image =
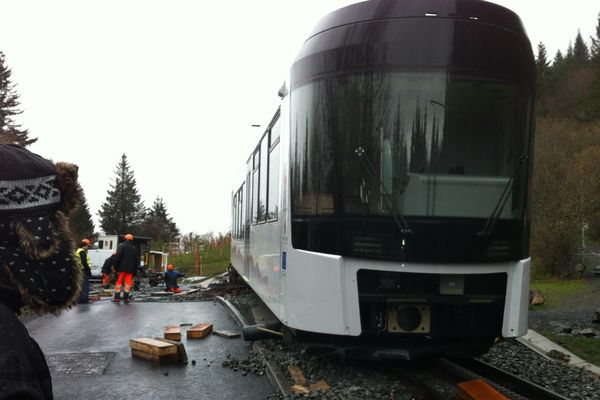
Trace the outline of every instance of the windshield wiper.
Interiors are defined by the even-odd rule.
[[[495,224],[499,218],[509,197],[509,195],[512,191],[514,181],[519,175],[521,171],[523,166],[528,159],[528,157],[526,154],[522,154],[516,167],[506,184],[502,193],[492,213],[488,218],[482,230],[477,233],[478,236],[490,236],[494,228]]]
[[[371,161],[362,147],[358,147],[355,151],[363,166],[372,180],[380,185],[382,193],[384,194],[383,198],[386,206],[389,210],[394,221],[402,234],[411,234],[412,230],[401,213],[399,211],[393,202],[392,195],[386,190],[384,183],[376,176],[375,169]]]

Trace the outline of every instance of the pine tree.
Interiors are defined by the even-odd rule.
[[[72,235],[76,242],[84,238],[91,238],[94,233],[94,225],[87,201],[85,198],[82,205],[73,211],[69,218],[70,226]]]
[[[121,160],[117,165],[115,183],[111,184],[105,202],[101,205],[101,209],[98,213],[101,227],[107,234],[122,234],[130,232],[135,232],[143,221],[145,216],[146,210],[137,189],[133,171],[131,170],[125,153],[123,154]]]
[[[175,223],[169,215],[165,203],[161,197],[157,197],[152,206],[148,211],[140,230],[143,235],[151,237],[156,243],[167,243],[174,242],[179,240],[180,232]]]
[[[16,143],[23,146],[27,146],[37,141],[37,138],[33,139],[29,139],[29,133],[27,129],[21,129],[21,126],[15,122],[14,117],[22,113],[20,109],[19,95],[15,92],[15,86],[11,81],[12,71],[6,66],[4,53],[0,51],[0,143]]]

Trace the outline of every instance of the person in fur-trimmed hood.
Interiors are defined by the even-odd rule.
[[[56,314],[76,303],[81,290],[82,274],[75,261],[73,243],[68,225],[68,216],[82,201],[82,191],[77,181],[78,169],[76,165],[65,163],[54,163],[17,145],[0,143],[0,389],[0,399],[53,399],[50,373],[43,353],[17,316],[24,305],[37,314],[51,313]]]

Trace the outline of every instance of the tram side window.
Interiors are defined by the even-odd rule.
[[[268,196],[268,213],[267,217],[269,221],[274,221],[278,219],[279,207],[279,153],[280,155],[279,146],[279,139],[280,125],[278,119],[270,131],[269,167],[268,180],[269,181]]]
[[[267,160],[268,154],[268,142],[269,138],[268,134],[264,135],[260,145],[260,166],[259,195],[258,209],[257,215],[258,223],[266,222],[267,216],[267,204],[268,174],[267,176],[268,170]]]
[[[242,186],[238,192],[238,236],[240,239],[244,237],[244,189],[245,184],[243,183],[242,182]]]
[[[237,228],[237,208],[238,204],[237,197],[237,193],[233,196],[232,203],[232,233],[234,238],[237,238],[238,231]]]
[[[243,238],[243,229],[244,223],[243,219],[244,197],[244,183],[241,187],[235,194],[233,200],[233,213],[232,234],[234,238],[239,239]]]
[[[252,224],[256,224],[258,222],[259,208],[259,196],[258,192],[259,186],[259,167],[260,157],[259,159],[260,152],[260,148],[257,148],[253,156],[253,166],[252,189],[252,208],[251,212]]]

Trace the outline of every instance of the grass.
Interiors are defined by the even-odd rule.
[[[213,276],[225,272],[230,262],[230,246],[228,245],[221,249],[217,249],[207,248],[201,252],[202,267],[201,276]],[[191,253],[187,253],[170,257],[169,258],[169,263],[171,263],[175,266],[177,270],[186,273],[186,276],[196,276],[196,272],[194,255]]]
[[[559,336],[550,329],[542,329],[539,333],[573,353],[577,355],[581,358],[595,365],[600,365],[600,344],[598,340],[580,336]]]
[[[589,287],[589,283],[583,279],[576,279],[574,280],[555,280],[533,281],[530,284],[530,288],[540,290],[545,299],[545,303],[541,305],[535,306],[535,310],[541,310],[546,311],[558,308],[561,305],[567,302],[575,302],[580,296],[581,291],[585,290]]]
[[[594,289],[590,283],[584,279],[575,279],[573,280],[554,280],[532,281],[530,285],[531,288],[540,290],[544,296],[545,300],[544,305],[531,306],[531,310],[550,311],[555,310],[566,304],[575,304],[592,293]],[[582,336],[559,336],[551,327],[547,326],[540,329],[539,333],[585,360],[596,365],[600,365],[600,341]]]

